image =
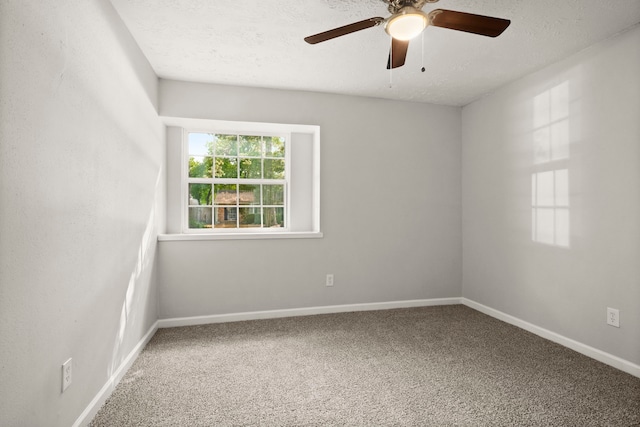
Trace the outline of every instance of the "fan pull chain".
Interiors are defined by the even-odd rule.
[[[421,34],[422,50],[421,67],[421,71],[423,72],[425,71],[424,62],[424,30]]]
[[[390,35],[390,51],[389,70],[389,88],[393,88],[392,81],[393,59],[393,39]]]

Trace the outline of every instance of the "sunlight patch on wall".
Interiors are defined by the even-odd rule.
[[[537,95],[533,101],[533,157],[534,171],[532,175],[532,241],[544,244],[565,247],[570,247],[569,171],[566,165],[570,155],[569,99],[569,82],[565,81]]]
[[[532,174],[532,240],[541,243],[566,247],[569,246],[569,179],[568,169],[561,169],[542,172]]]

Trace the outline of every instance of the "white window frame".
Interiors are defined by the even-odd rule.
[[[229,128],[218,127],[212,128],[183,128],[182,135],[181,164],[181,215],[182,233],[189,234],[234,235],[244,235],[279,233],[290,233],[290,207],[291,201],[290,197],[291,157],[291,132],[287,131],[259,130],[246,130],[240,126]],[[266,179],[216,178],[189,178],[188,162],[189,156],[188,137],[189,133],[196,133],[257,136],[273,136],[285,138],[285,179],[274,180]],[[214,222],[215,209],[212,202],[212,228],[189,228],[189,183],[203,183],[212,185],[217,184],[256,185],[284,184],[284,226],[280,227],[214,228]],[[240,205],[235,205],[237,210]],[[262,203],[258,206],[263,207]]]
[[[158,241],[207,241],[230,240],[311,239],[324,238],[321,229],[321,185],[320,178],[321,130],[320,125],[209,119],[162,116],[162,121],[167,127],[166,189],[167,201],[166,233],[158,234]],[[187,167],[183,161],[183,137],[185,129],[215,134],[219,129],[234,129],[239,132],[278,133],[290,133],[290,187],[287,192],[289,199],[289,231],[278,228],[271,232],[259,231],[265,229],[254,229],[250,232],[230,232],[226,233],[210,232],[205,229],[194,229],[188,232],[183,231],[186,197],[183,168]]]

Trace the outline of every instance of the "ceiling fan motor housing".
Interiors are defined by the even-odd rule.
[[[408,7],[412,7],[418,9],[422,9],[425,4],[430,3],[435,3],[440,0],[384,0],[389,3],[388,10],[392,15],[399,13],[403,8]]]

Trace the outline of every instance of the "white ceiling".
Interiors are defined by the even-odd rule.
[[[430,26],[424,32],[424,65],[427,71],[422,74],[422,42],[420,37],[411,42],[405,66],[394,70],[390,88],[390,74],[386,67],[390,40],[381,25],[314,45],[304,42],[303,37],[372,17],[388,17],[387,4],[382,0],[271,0],[249,1],[191,0],[111,0],[113,4],[160,78],[235,85],[329,92],[461,106],[465,105],[504,84],[581,50],[640,22],[640,0],[445,0],[424,6],[424,11],[440,8],[511,19],[511,26],[496,39]]]

